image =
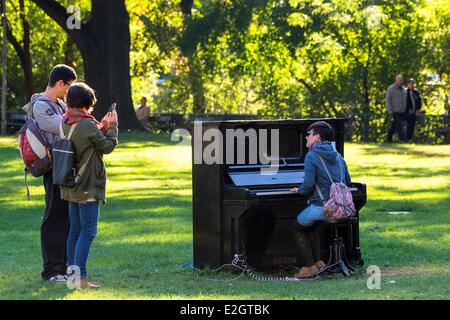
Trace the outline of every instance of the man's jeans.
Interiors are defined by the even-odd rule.
[[[328,218],[324,215],[323,211],[323,207],[312,204],[311,204],[301,212],[297,217],[297,221],[302,225],[306,227],[308,227],[312,225],[315,221],[326,221]]]
[[[69,208],[70,228],[67,243],[67,257],[69,266],[74,265],[79,266],[81,278],[87,278],[86,264],[92,243],[97,233],[98,220],[99,214],[99,207],[98,202],[88,202],[85,204],[80,204],[72,202],[69,202]]]
[[[393,121],[387,135],[387,140],[388,142],[392,142],[393,136],[397,131],[398,137],[401,141],[405,140],[404,132],[403,131],[403,126],[404,114],[402,113],[394,113],[393,116]]]
[[[43,262],[43,267],[42,276],[44,280],[48,280],[53,276],[60,274],[65,274],[67,261],[66,256],[66,244],[69,228],[69,222],[68,205],[67,201],[61,199],[60,190],[59,186],[53,185],[52,170],[43,176],[43,180],[45,189],[45,209],[44,216],[41,227],[41,246]]]

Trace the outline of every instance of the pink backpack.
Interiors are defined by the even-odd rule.
[[[325,202],[323,195],[320,190],[319,186],[316,183],[316,188],[319,195],[321,199],[324,204],[323,209],[324,214],[329,218],[334,219],[344,219],[352,217],[356,212],[356,211],[351,192],[347,185],[343,182],[343,171],[341,163],[341,158],[340,154],[338,158],[339,159],[340,173],[341,173],[339,182],[334,182],[328,170],[324,161],[320,155],[318,155],[331,182],[330,193],[330,198]]]

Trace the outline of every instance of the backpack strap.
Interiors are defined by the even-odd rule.
[[[318,156],[323,165],[324,168],[332,184],[334,182],[328,170],[324,161],[321,156],[317,153]],[[316,182],[316,190],[322,202],[325,204],[325,200],[323,195],[318,184]]]
[[[62,139],[66,139],[66,137],[64,133],[63,129],[62,127],[63,123],[61,120],[60,127],[60,138]]]
[[[88,164],[94,152],[94,148],[93,148],[88,158],[82,165],[78,171],[78,172],[75,178],[75,185],[79,181],[87,167]]]
[[[326,165],[322,157],[318,154],[319,158],[322,163],[329,178],[331,182],[331,183],[335,183],[334,182]],[[341,162],[341,157],[342,156],[338,155],[338,159],[340,171],[340,182],[343,183],[343,170]]]
[[[78,123],[76,123],[72,125],[70,129],[69,133],[67,137],[68,140],[70,140],[73,134],[74,130]],[[61,123],[62,125],[62,122]]]
[[[334,182],[328,169],[322,157],[318,154],[318,156],[323,165],[324,168],[332,184],[334,183]],[[322,193],[318,184],[316,182],[316,190],[322,202],[325,203],[325,201]],[[341,157],[340,154],[338,158],[340,170],[340,182],[343,182],[343,175],[341,163]]]
[[[334,182],[330,174],[330,172],[329,172],[325,163],[321,156],[318,153],[318,156],[323,165],[323,167],[324,167],[327,174],[331,182],[331,183],[335,183]]]
[[[42,134],[38,124],[34,116],[34,110],[35,104],[39,101],[43,102],[49,106],[55,114],[58,114],[57,110],[53,104],[48,101],[44,100],[42,100],[38,98],[38,99],[34,101],[31,107],[31,110],[30,115],[34,122],[38,130],[44,141],[47,148],[50,149],[51,149],[51,145],[49,144],[47,140]],[[57,101],[58,106],[63,110],[60,104]],[[62,132],[61,129],[60,132]]]
[[[69,133],[67,137],[67,140],[70,140],[72,136],[76,126],[77,126],[78,123],[74,123],[76,124],[71,125],[71,127],[69,131]],[[63,126],[63,122],[61,120],[60,127],[60,136],[62,139],[66,139],[66,137],[63,131],[62,124]]]
[[[38,98],[35,102],[34,100],[32,107],[31,105],[31,116],[34,120],[34,114],[33,110],[36,103],[39,101],[43,102],[49,106],[55,114],[58,114],[57,110],[53,104],[48,101],[44,100],[42,100]],[[56,102],[56,103],[60,108],[63,112],[63,109],[59,102]],[[61,113],[64,114],[64,112]]]
[[[316,182],[315,187],[316,185],[316,190],[323,204],[324,203],[325,205],[325,200],[323,195],[318,184]]]
[[[27,192],[27,200],[30,200],[30,193],[27,181],[27,177],[28,173],[29,172],[27,168],[25,166],[24,172],[24,176],[25,184]]]

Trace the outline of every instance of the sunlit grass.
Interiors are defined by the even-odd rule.
[[[350,279],[335,277],[305,282],[259,282],[246,277],[231,281],[235,274],[201,274],[182,269],[183,265],[192,261],[191,150],[189,145],[178,145],[170,140],[168,136],[122,135],[116,151],[104,157],[108,170],[107,205],[100,208],[99,234],[93,246],[88,267],[91,277],[104,285],[100,291],[69,290],[62,285],[45,284],[40,279],[41,263],[39,229],[42,217],[44,191],[41,178],[29,178],[31,200],[27,202],[23,179],[23,169],[14,137],[0,138],[0,299],[256,299],[405,299],[447,299],[450,295],[449,262],[450,225],[450,146],[356,144],[346,143],[345,154],[353,180],[367,183],[368,202],[361,212],[360,230],[362,253],[367,265],[377,265],[388,274],[382,278],[382,290],[368,290],[366,284],[367,278],[362,267],[357,276]],[[407,214],[389,214],[399,210]]]

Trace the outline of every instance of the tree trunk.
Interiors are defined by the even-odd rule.
[[[83,58],[86,82],[93,87],[96,91],[99,103],[94,110],[93,115],[99,119],[107,112],[111,103],[117,102],[117,110],[119,117],[119,123],[121,130],[132,130],[141,129],[141,125],[136,116],[131,97],[131,86],[129,53],[130,47],[129,18],[123,1],[117,1],[93,0],[92,19],[83,27],[87,28],[87,36],[82,38],[79,44],[79,47]]]
[[[76,58],[75,57],[75,53],[78,49],[75,43],[71,37],[67,37],[67,39],[64,48],[64,62],[65,64],[75,68],[75,62]]]
[[[25,12],[24,4],[23,0],[19,1],[21,10],[21,16],[23,28],[23,46],[24,58],[23,65],[25,80],[25,86],[28,98],[29,100],[35,91],[32,67],[32,59],[30,45],[30,25],[26,17]]]
[[[201,66],[194,60],[196,59],[195,54],[188,58],[189,64],[189,79],[191,90],[193,97],[193,114],[204,114],[206,111],[206,102],[204,94],[204,89],[202,77],[202,73]]]
[[[206,102],[204,93],[204,89],[202,77],[202,67],[197,59],[195,49],[196,45],[189,43],[193,47],[185,48],[181,45],[181,50],[184,56],[188,59],[189,71],[188,77],[191,93],[193,97],[193,114],[202,114],[206,112]],[[192,22],[192,16],[191,18],[193,4],[193,0],[181,0],[180,3],[181,9],[183,16],[183,32],[187,32],[187,28]]]
[[[112,102],[117,102],[117,110],[119,117],[119,129],[124,130],[140,131],[144,130],[136,115],[132,102],[131,95],[130,61],[129,57],[130,43],[129,17],[124,0],[92,0],[92,8],[89,21],[81,25],[81,29],[68,29],[66,23],[69,16],[63,6],[54,0],[32,0],[40,7],[67,32],[76,44],[82,55],[84,64],[85,80],[97,92],[98,102],[92,114],[99,120],[105,115]]]
[[[369,75],[372,50],[372,44],[373,43],[369,42],[368,51],[368,55],[366,63],[363,66],[363,102],[362,125],[362,141],[367,142],[370,140],[370,119],[371,111],[370,106],[369,83]]]
[[[362,141],[366,142],[369,141],[370,123],[370,103],[369,94],[368,69],[363,70],[363,103],[362,124]]]
[[[29,100],[34,92],[35,92],[33,75],[32,68],[32,60],[30,46],[30,25],[26,17],[25,11],[24,4],[23,0],[19,0],[20,11],[20,16],[22,24],[23,32],[23,45],[21,45],[14,35],[8,22],[6,33],[8,40],[12,45],[16,52],[19,58],[22,68],[24,75],[24,82],[26,94]]]

